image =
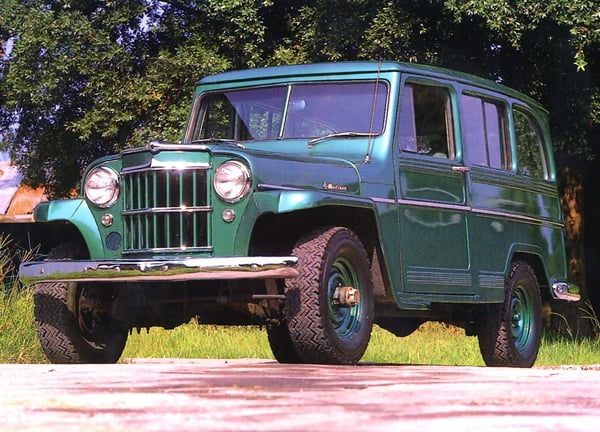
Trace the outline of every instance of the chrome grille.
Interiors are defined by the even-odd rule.
[[[150,168],[145,170],[131,170],[123,172],[123,190],[124,250],[124,254],[151,252],[185,252],[210,250],[209,237],[209,217],[211,210],[208,200],[207,169],[182,169]]]

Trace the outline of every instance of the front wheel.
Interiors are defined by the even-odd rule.
[[[286,280],[286,298],[285,315],[290,338],[293,344],[295,353],[304,363],[347,364],[354,364],[358,362],[366,350],[372,330],[374,314],[374,298],[368,256],[361,242],[353,232],[342,227],[320,229],[299,240],[292,254],[298,257],[299,277]]]
[[[522,262],[514,262],[506,282],[506,294],[504,303],[488,305],[484,308],[483,315],[480,319],[480,325],[478,338],[481,354],[487,366],[524,367],[531,367],[536,360],[541,340],[542,329],[541,306],[539,287],[535,273],[529,264]]]
[[[276,360],[280,363],[301,363],[302,361],[295,348],[292,340],[291,339],[287,322],[283,321],[277,323],[269,323],[267,326],[267,335],[269,344],[272,352]]]
[[[42,348],[50,361],[54,363],[113,363],[118,360],[125,346],[128,334],[109,313],[113,295],[109,286],[103,288],[63,282],[36,283],[34,298],[34,307],[35,323]]]
[[[34,311],[35,323],[42,348],[49,360],[54,363],[114,363],[119,359],[127,341],[128,331],[122,328],[111,312],[117,288],[109,284],[89,284],[68,282],[36,283],[34,297]],[[67,242],[51,250],[48,256],[50,260],[84,259],[89,257],[85,245],[78,242]]]

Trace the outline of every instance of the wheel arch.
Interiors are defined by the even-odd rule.
[[[66,221],[58,221],[46,222],[10,223],[0,223],[0,231],[10,239],[15,246],[23,250],[31,250],[41,254],[46,255],[53,249],[69,240],[75,240],[83,243],[84,239],[78,228],[74,225]]]
[[[553,300],[550,291],[549,282],[544,262],[541,256],[535,253],[518,251],[512,255],[510,264],[520,261],[527,263],[533,270],[537,279],[541,297],[543,302]]]
[[[104,252],[103,241],[91,211],[83,199],[72,199],[68,200],[51,201],[38,205],[35,211],[34,218],[35,222],[43,227],[42,229],[57,228],[63,237],[60,243],[64,243],[68,241],[79,241],[84,244],[88,252],[90,258],[104,257]],[[53,247],[60,244],[54,244]]]
[[[376,296],[384,296],[390,287],[382,251],[375,209],[362,206],[323,205],[321,206],[284,213],[265,213],[258,217],[253,230],[250,241],[250,253],[254,255],[267,254],[289,254],[300,237],[304,234],[324,226],[339,226],[347,228],[353,231],[361,241],[367,252],[371,265],[374,291]]]

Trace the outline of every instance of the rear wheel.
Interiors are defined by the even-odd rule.
[[[504,303],[487,305],[480,320],[479,337],[479,343],[481,354],[487,366],[523,367],[531,367],[536,360],[541,340],[542,327],[540,294],[536,276],[531,266],[524,262],[514,262],[506,282],[506,297]]]
[[[374,311],[374,301],[369,262],[366,252],[361,242],[353,232],[343,227],[335,227],[316,231],[301,239],[292,253],[298,257],[299,277],[286,280],[286,300],[285,313],[290,339],[300,360],[307,363],[354,364],[358,362],[366,350],[372,330]]]
[[[35,323],[42,348],[49,360],[55,363],[114,363],[119,359],[125,346],[128,333],[113,316],[111,312],[116,292],[114,286],[109,284],[90,284],[67,282],[47,282],[35,284],[34,309]],[[67,243],[50,252],[49,259],[53,260],[68,259],[79,259],[85,257],[83,248],[78,244]]]

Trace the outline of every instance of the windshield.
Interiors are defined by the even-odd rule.
[[[345,136],[378,135],[383,132],[387,99],[387,85],[383,82],[367,82],[317,83],[229,90],[204,94],[197,105],[197,114],[190,137],[192,142],[211,139],[222,139],[240,141],[306,138],[308,139],[351,132]]]

